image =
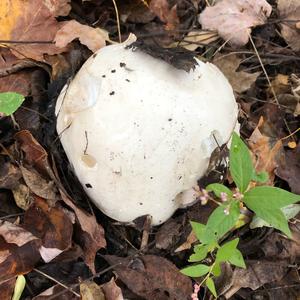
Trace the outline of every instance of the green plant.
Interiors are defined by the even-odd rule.
[[[20,107],[24,100],[25,99],[24,96],[18,93],[12,92],[3,92],[5,93],[0,93],[0,112],[3,113],[8,116],[12,114]]]
[[[297,202],[300,200],[300,196],[275,187],[250,184],[252,182],[256,182],[262,184],[268,180],[268,174],[264,172],[258,173],[255,171],[248,148],[236,133],[233,133],[229,159],[231,176],[236,186],[235,192],[224,185],[217,183],[208,185],[205,190],[202,190],[201,202],[204,204],[209,200],[216,202],[218,206],[209,217],[206,225],[195,222],[191,222],[192,228],[196,236],[200,243],[194,246],[194,253],[189,257],[189,262],[196,263],[181,270],[182,273],[191,277],[205,277],[199,284],[206,286],[216,298],[217,295],[213,279],[221,274],[221,263],[226,262],[238,267],[246,268],[245,262],[241,253],[237,248],[239,240],[238,238],[222,244],[225,236],[229,231],[244,224],[241,212],[245,210],[245,206],[252,211],[260,218],[266,222],[271,226],[281,231],[289,237],[291,237],[291,233],[288,226],[288,222],[282,210],[282,208]],[[205,259],[210,254],[214,261],[209,265],[198,263]],[[210,191],[214,194],[218,200],[211,196]]]

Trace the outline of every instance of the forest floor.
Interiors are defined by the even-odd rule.
[[[125,225],[107,217],[92,204],[77,180],[60,144],[56,131],[55,103],[63,86],[69,83],[85,61],[98,49],[127,39],[130,32],[136,34],[141,50],[184,70],[190,69],[188,58],[192,55],[217,65],[232,85],[239,109],[240,134],[250,150],[257,171],[267,171],[269,180],[267,184],[300,195],[300,143],[299,139],[300,89],[300,0],[294,0],[205,0],[129,0],[125,1],[95,0],[2,0],[0,7],[0,92],[16,92],[25,96],[25,100],[12,116],[0,115],[0,299],[16,299],[56,299],[115,300],[214,299],[203,284],[195,295],[194,284],[201,282],[201,278],[189,278],[179,271],[189,264],[188,259],[197,240],[189,221],[195,221],[205,224],[215,207],[210,201],[205,206],[200,200],[188,208],[179,210],[163,225],[151,227],[147,217],[141,217],[130,224]],[[243,255],[247,268],[242,270],[227,263],[222,264],[221,275],[213,278],[219,299],[300,299],[300,282],[298,260],[300,256],[300,226],[298,222],[299,204],[294,204],[289,221],[292,240],[274,228],[251,223],[251,218],[240,228],[231,230],[222,243],[239,238],[238,248]],[[199,181],[199,188],[220,180],[212,171]],[[232,189],[232,180],[225,168],[222,183]],[[212,255],[207,256],[202,263],[211,264]],[[21,289],[19,297],[14,287]]]

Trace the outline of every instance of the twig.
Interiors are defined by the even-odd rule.
[[[53,281],[61,286],[72,293],[79,298],[82,297],[78,293],[72,290],[73,289],[60,282],[51,276],[35,268],[32,270],[34,271]]]
[[[112,0],[114,7],[116,15],[117,25],[118,33],[119,41],[121,44],[122,40],[121,37],[120,22],[118,8],[115,0]]]

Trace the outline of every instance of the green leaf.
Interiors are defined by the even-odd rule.
[[[204,275],[208,273],[210,269],[210,267],[206,265],[202,264],[197,264],[199,265],[195,265],[187,267],[179,271],[185,275],[192,277],[199,277]]]
[[[189,262],[196,262],[201,261],[207,256],[208,250],[208,245],[203,245],[203,244],[201,245],[197,245],[197,247],[194,247],[194,252],[196,252],[189,257]]]
[[[231,190],[223,184],[215,183],[207,186],[206,189],[207,191],[211,191],[214,192],[215,195],[220,198],[222,192],[226,193],[229,197],[230,198],[232,198],[233,194]]]
[[[234,132],[232,136],[232,140],[230,150],[230,172],[233,179],[235,183],[239,189],[241,193],[245,192],[253,176],[254,172],[253,166],[250,154],[248,148],[238,135]]]
[[[209,217],[207,222],[205,231],[203,235],[203,242],[208,244],[213,241],[217,241],[226,233],[233,228],[238,219],[240,214],[239,203],[238,201],[233,201],[229,204],[229,214],[226,214],[224,211],[228,206],[224,204],[215,209]]]
[[[197,222],[191,221],[190,223],[192,227],[192,229],[194,232],[198,240],[202,242],[203,237],[206,227],[205,225]]]
[[[261,207],[261,209],[270,209],[281,208],[300,201],[300,196],[289,192],[279,188],[267,186],[260,186],[252,189],[245,194],[243,200],[250,209],[250,205],[253,205]]]
[[[1,112],[8,116],[12,114],[20,107],[24,100],[25,99],[23,95],[13,92],[6,92],[4,93],[0,93],[0,112]]]
[[[208,277],[205,282],[205,283],[207,287],[208,288],[215,298],[217,298],[217,295],[214,282],[213,281],[210,277]]]
[[[228,260],[230,263],[231,264],[241,268],[246,268],[245,262],[241,252],[237,249],[236,248],[233,252],[233,253],[229,260]]]
[[[295,217],[300,211],[300,204],[292,204],[282,208],[281,209],[286,219],[288,220]],[[268,227],[272,227],[271,224],[268,223],[260,218],[256,215],[252,218],[252,220],[249,226],[251,228],[249,229],[259,228],[264,226]]]
[[[212,272],[213,275],[217,277],[221,275],[221,267],[219,262],[215,262],[211,272]]]
[[[19,275],[17,278],[14,289],[14,291],[13,295],[12,300],[19,300],[21,298],[23,291],[25,287],[26,281],[24,276],[23,275]]]
[[[239,239],[237,238],[224,244],[218,249],[216,256],[216,261],[219,262],[225,262],[229,260],[233,254],[234,251],[234,249],[235,251],[239,241]]]
[[[260,183],[264,183],[268,181],[269,177],[269,176],[267,172],[263,172],[257,173],[255,171],[252,177],[252,180]]]

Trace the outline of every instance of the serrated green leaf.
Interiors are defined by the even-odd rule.
[[[196,236],[198,240],[202,242],[203,237],[206,227],[205,225],[198,222],[191,221],[190,223],[192,227],[192,229]]]
[[[25,99],[23,95],[13,92],[6,92],[4,93],[0,93],[0,112],[1,112],[8,116],[12,114],[20,107],[24,100]]]
[[[179,271],[185,275],[192,277],[199,277],[204,275],[208,273],[210,268],[209,266],[203,264],[199,264],[197,265],[189,266]]]
[[[233,194],[231,190],[223,184],[215,183],[207,186],[206,189],[207,191],[211,191],[214,192],[215,195],[220,198],[222,192],[226,193],[229,197],[230,198],[232,198]]]
[[[229,215],[224,212],[227,209],[228,205],[221,205],[213,211],[213,213],[209,216],[203,236],[203,241],[201,242],[208,244],[214,241],[218,241],[223,235],[233,228],[238,219],[240,214],[239,205],[239,201],[232,201],[229,205]]]
[[[221,275],[221,267],[219,262],[215,262],[211,272],[212,272],[213,275],[217,277]]]
[[[288,220],[295,217],[300,211],[300,204],[292,204],[282,208],[281,209],[286,219]],[[249,229],[259,228],[264,226],[268,227],[272,227],[273,226],[262,219],[255,215],[252,219],[252,220],[249,226],[251,228]]]
[[[252,179],[252,180],[260,183],[264,183],[268,181],[269,177],[268,173],[266,172],[262,172],[258,173],[254,172]]]
[[[230,264],[234,265],[241,268],[246,268],[245,262],[241,252],[237,249],[236,248],[233,252],[233,253],[229,260],[228,260]]]
[[[23,291],[25,287],[26,281],[24,276],[23,275],[19,275],[17,278],[14,289],[14,291],[13,295],[12,300],[19,300],[21,298]]]
[[[245,144],[238,135],[234,132],[232,136],[230,151],[230,172],[233,179],[235,183],[239,189],[241,193],[245,192],[254,174],[254,170],[249,150]]]
[[[217,295],[214,282],[213,281],[209,276],[205,282],[206,285],[209,290],[213,295],[213,296],[217,298]]]
[[[229,260],[235,251],[239,241],[239,239],[237,238],[224,244],[218,249],[216,256],[216,261],[219,262],[225,262]]]
[[[194,252],[196,252],[189,257],[189,262],[197,262],[201,261],[207,256],[208,250],[208,245],[197,245],[197,247],[194,247]]]
[[[258,206],[262,209],[266,209],[281,208],[300,201],[300,196],[289,192],[279,188],[267,186],[260,186],[252,189],[245,194],[243,200],[249,208],[252,208],[248,205],[253,205]]]

